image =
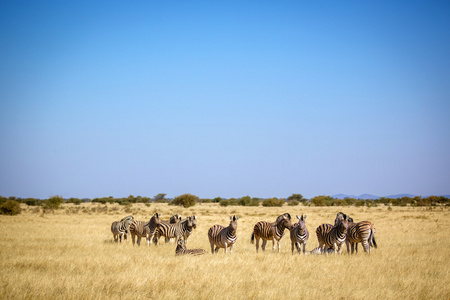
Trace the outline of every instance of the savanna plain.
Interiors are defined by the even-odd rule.
[[[315,207],[311,206],[255,207],[230,206],[222,207],[217,204],[198,204],[190,209],[156,203],[148,207],[143,204],[134,204],[131,208],[112,204],[85,203],[80,205],[64,204],[62,209],[43,214],[39,208],[23,206],[22,214],[14,216],[0,216],[0,227],[3,233],[0,242],[0,298],[5,299],[283,299],[450,299],[450,213],[448,207]],[[261,220],[274,222],[278,215],[287,212],[296,220],[296,215],[307,214],[306,225],[311,235],[306,247],[307,252],[318,246],[315,230],[321,223],[333,223],[338,211],[349,214],[356,222],[366,220],[375,224],[377,248],[368,256],[360,246],[358,255],[348,255],[345,248],[342,255],[292,255],[288,230],[281,242],[281,253],[272,253],[271,241],[267,245],[266,251],[257,253],[250,239],[254,224]],[[176,244],[147,245],[144,238],[140,246],[133,246],[130,238],[121,244],[114,243],[110,227],[112,222],[131,214],[138,220],[148,221],[155,212],[161,213],[164,220],[175,214],[198,215],[198,224],[187,244],[187,248],[203,248],[209,253],[202,256],[175,256]],[[238,239],[231,255],[220,250],[219,255],[211,255],[207,232],[214,223],[228,226],[230,214],[239,216],[237,233]]]

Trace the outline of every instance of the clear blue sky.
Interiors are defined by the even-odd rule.
[[[385,3],[360,1],[134,1],[1,1],[0,9],[0,196],[47,198],[52,195],[67,197],[150,196],[165,192],[169,198],[188,192],[201,197],[285,197],[299,192],[308,198],[318,195],[371,193],[380,196],[403,193],[421,195],[450,194],[450,3],[446,1],[389,1]]]

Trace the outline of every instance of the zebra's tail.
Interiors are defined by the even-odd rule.
[[[373,245],[376,249],[377,248],[377,244],[375,238],[375,230],[376,229],[372,228],[371,233],[369,239],[369,245]]]
[[[253,245],[255,237],[254,233],[252,233],[251,238],[251,242]]]

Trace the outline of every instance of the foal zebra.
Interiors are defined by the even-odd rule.
[[[197,216],[193,215],[195,216],[191,216],[187,218],[189,219],[190,217],[192,224],[192,226],[188,226],[188,224],[182,226],[182,235],[185,242],[186,244],[187,242],[189,237],[192,233],[194,228],[195,229],[197,225]],[[183,219],[182,223],[187,221]]]
[[[272,247],[272,251],[276,250],[275,249],[275,241],[277,241],[278,251],[280,253],[280,241],[284,234],[285,229],[291,229],[292,227],[291,222],[291,218],[290,214],[286,213],[279,216],[275,222],[271,223],[265,221],[261,221],[255,224],[253,232],[251,238],[251,242],[253,243],[256,237],[256,250],[258,253],[259,245],[259,238],[263,239],[261,248],[264,252],[267,240],[272,240],[273,245]]]
[[[334,253],[334,249],[330,248],[329,248],[325,250],[323,248],[319,247],[317,247],[312,250],[305,253],[305,255],[310,255],[315,254],[315,255],[328,254]]]
[[[338,251],[341,255],[342,246],[346,239],[346,236],[348,225],[347,215],[343,214],[343,217],[336,222],[337,225],[333,226],[328,232],[322,232],[321,240],[319,240],[319,247],[324,249],[333,247],[335,255]],[[319,228],[324,228],[323,231],[327,228],[329,224],[322,224],[317,228],[316,233],[319,231]],[[318,237],[319,239],[319,234]]]
[[[230,223],[228,227],[225,227],[221,225],[215,225],[211,227],[208,231],[208,236],[211,248],[212,254],[217,253],[220,248],[224,248],[226,254],[228,246],[230,247],[230,253],[232,253],[233,246],[236,242],[237,238],[236,234],[237,226],[237,220],[240,218],[237,216],[230,216]],[[214,245],[216,247],[214,250]]]
[[[149,247],[151,239],[155,236],[155,232],[156,232],[160,225],[160,221],[159,214],[155,213],[149,221],[150,222],[139,221],[135,221],[131,224],[130,229],[130,230],[132,237],[132,242],[134,247],[135,241],[135,236],[137,236],[137,242],[138,246],[140,246],[140,242],[142,237],[145,237],[147,241],[147,244]]]
[[[134,220],[134,216],[128,216],[119,221],[114,221],[111,226],[111,231],[113,235],[114,240],[117,244],[118,241],[122,242],[122,239],[127,239],[127,235],[130,234],[130,226]]]
[[[374,224],[368,221],[362,221],[360,222],[351,224],[348,229],[346,242],[347,246],[347,252],[350,253],[349,244],[351,245],[351,254],[355,253],[354,252],[354,248],[356,245],[356,254],[357,252],[357,243],[362,243],[365,252],[370,254],[372,245],[377,249],[377,245],[375,239],[375,229]]]
[[[294,244],[299,254],[301,252],[300,245],[303,244],[303,253],[305,253],[305,249],[306,243],[309,237],[309,233],[306,227],[305,223],[306,215],[302,215],[300,218],[298,215],[296,216],[299,221],[298,223],[294,224],[291,230],[290,231],[291,247],[292,255],[294,252]]]
[[[197,255],[201,255],[206,254],[206,250],[202,249],[187,249],[185,243],[186,242],[182,239],[179,239],[177,243],[177,247],[175,252],[176,254],[176,256],[185,255],[187,254],[196,256]]]

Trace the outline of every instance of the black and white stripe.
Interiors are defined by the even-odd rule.
[[[301,245],[303,245],[303,253],[305,253],[305,248],[309,237],[309,233],[306,227],[305,223],[306,215],[302,215],[300,218],[298,215],[296,216],[299,221],[298,223],[294,224],[291,230],[290,231],[291,247],[292,255],[294,252],[294,247],[296,248],[298,253],[302,252],[301,251]]]
[[[206,254],[206,250],[202,249],[187,249],[185,243],[186,242],[182,239],[179,239],[177,243],[177,247],[175,252],[176,256],[185,255],[192,255],[196,256],[197,255],[201,255]]]
[[[114,240],[117,244],[118,241],[122,242],[123,239],[126,239],[128,234],[130,234],[130,226],[134,220],[134,216],[128,216],[122,219],[123,220],[113,222],[111,226],[111,231],[113,235]]]
[[[253,232],[251,238],[251,242],[253,243],[256,237],[256,250],[258,253],[259,245],[259,238],[263,239],[261,248],[265,252],[265,247],[268,240],[272,240],[273,245],[272,250],[275,251],[275,240],[277,243],[279,253],[280,251],[280,241],[284,234],[285,229],[291,229],[292,227],[291,222],[291,218],[290,214],[286,213],[279,216],[275,222],[271,223],[265,221],[261,221],[255,224]]]
[[[237,216],[230,216],[230,223],[228,227],[225,227],[221,225],[215,225],[211,227],[208,231],[208,237],[210,242],[211,250],[212,254],[217,253],[220,248],[224,248],[226,254],[227,252],[227,248],[230,247],[230,254],[232,251],[233,247],[236,242],[237,238],[236,232],[237,228],[237,220],[240,218]],[[214,248],[215,245],[215,250]]]
[[[322,239],[319,243],[319,247],[323,248],[324,251],[328,248],[333,248],[336,255],[338,251],[340,255],[342,250],[342,245],[345,243],[348,224],[347,216],[344,214],[342,218],[338,221],[336,225],[332,227],[330,231],[327,232],[322,235]],[[320,226],[328,225],[329,224],[324,224]],[[317,234],[317,229],[316,232]]]
[[[142,236],[146,238],[148,247],[150,244],[150,242],[154,236],[160,225],[160,215],[156,212],[148,222],[140,221],[135,221],[131,224],[130,229],[130,231],[132,236],[132,240],[133,246],[135,243],[135,238],[137,235],[137,243],[139,247]]]
[[[179,217],[178,222],[174,224],[166,223],[161,223],[159,229],[158,229],[154,240],[155,244],[157,244],[160,238],[163,237],[165,238],[165,243],[168,243],[174,237],[176,241],[177,240],[184,235],[183,234],[189,227],[192,232],[192,222],[189,218],[185,219],[187,220],[181,221],[181,217]]]
[[[349,254],[349,243],[351,246],[351,252],[353,255],[355,246],[356,246],[356,254],[357,252],[357,244],[362,243],[364,251],[370,254],[372,245],[377,249],[377,245],[375,239],[375,229],[374,224],[368,221],[360,221],[362,222],[354,223],[350,224],[348,228],[346,241],[347,245],[347,251]]]

